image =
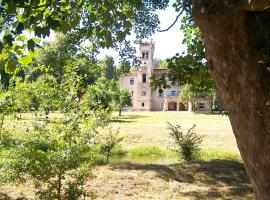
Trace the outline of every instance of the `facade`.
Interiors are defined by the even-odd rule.
[[[157,76],[161,76],[167,73],[167,69],[153,68],[153,61],[155,48],[155,44],[152,40],[148,42],[141,43],[139,49],[141,57],[141,64],[136,70],[132,70],[129,74],[124,76],[120,78],[120,85],[121,89],[127,89],[130,93],[132,97],[132,101],[133,105],[129,110],[152,111],[176,111],[191,110],[190,106],[186,105],[182,102],[180,100],[178,96],[181,89],[180,85],[171,85],[168,79],[168,84],[172,87],[165,89],[161,89],[153,90],[151,87],[151,82],[150,77],[154,74]],[[208,101],[201,99],[196,106],[196,110],[205,111],[210,110],[210,105]]]

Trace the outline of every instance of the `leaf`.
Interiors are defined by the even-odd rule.
[[[33,39],[31,39],[27,41],[27,46],[29,51],[34,51],[35,45],[35,41],[34,43]]]
[[[5,66],[5,70],[6,72],[11,74],[12,73],[15,71],[17,65],[17,61],[16,60],[12,58],[13,59],[9,59],[6,63]]]
[[[24,29],[24,24],[20,22],[17,26],[16,28],[16,32],[17,34],[21,34]]]
[[[19,61],[22,65],[27,66],[32,62],[32,56],[28,55],[28,56],[21,57],[20,56]]]
[[[9,2],[8,0],[7,7],[7,12],[11,14],[16,12],[16,2],[15,4],[14,0],[10,0]]]
[[[12,46],[14,39],[12,35],[10,34],[6,35],[5,35],[3,39],[4,40],[4,44],[9,44],[7,45]]]
[[[63,21],[62,21],[60,26],[60,30],[64,33],[67,33],[71,28],[71,26],[67,23],[69,22]]]

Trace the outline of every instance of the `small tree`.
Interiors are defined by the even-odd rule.
[[[21,116],[21,112],[37,111],[39,109],[40,103],[33,87],[33,84],[29,82],[26,82],[16,81],[15,85],[11,90],[14,95],[14,101],[16,110],[20,113],[20,118]]]
[[[57,108],[59,104],[59,97],[58,90],[59,90],[56,78],[52,77],[54,76],[44,74],[39,77],[36,82],[33,82],[33,87],[35,94],[38,98],[38,99],[40,106],[39,106],[41,110],[45,112],[45,115],[47,119],[50,111],[57,109]]]
[[[121,112],[123,107],[132,106],[132,101],[131,96],[128,90],[120,90],[120,89],[119,87],[119,92],[115,91],[115,99],[114,99],[116,107],[117,108],[119,112],[119,116],[121,116]]]
[[[187,84],[185,85],[181,88],[181,92],[179,93],[179,97],[181,101],[185,102],[187,104],[189,102],[191,102],[192,106],[192,111],[195,111],[195,106],[197,99],[197,94],[195,90],[193,89],[191,85]]]
[[[171,137],[174,141],[174,146],[175,146],[174,150],[182,155],[183,159],[186,161],[190,161],[194,160],[198,157],[199,153],[200,149],[201,151],[200,145],[202,142],[202,140],[203,136],[199,136],[194,130],[196,126],[196,124],[195,124],[185,133],[181,130],[181,126],[179,125],[177,125],[173,126],[172,124],[168,123],[168,128],[171,132],[169,133]]]
[[[89,129],[81,123],[76,116],[70,117],[63,124],[56,127],[50,127],[48,123],[34,122],[32,129],[27,129],[26,134],[22,134],[17,143],[10,151],[5,163],[3,165],[1,178],[5,182],[24,182],[28,180],[32,180],[37,191],[36,193],[39,199],[50,200],[57,199],[55,200],[78,199],[89,195],[85,190],[83,186],[87,179],[91,175],[92,161],[92,155],[91,157],[92,148],[89,144],[89,135],[91,128]]]
[[[106,162],[108,163],[110,158],[112,154],[113,149],[125,138],[119,136],[119,129],[118,129],[115,131],[114,131],[110,128],[107,134],[101,136],[100,143],[100,153],[104,155],[106,158]]]

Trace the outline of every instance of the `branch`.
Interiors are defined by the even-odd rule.
[[[47,7],[51,5],[51,3],[47,3],[49,4],[45,4],[37,6],[18,6],[18,8],[27,8],[36,9],[44,7]]]
[[[240,7],[244,10],[251,11],[260,11],[264,10],[269,7],[270,7],[270,0],[247,0],[242,3],[241,3]]]
[[[184,9],[182,9],[180,13],[177,15],[175,20],[168,28],[161,30],[157,31],[160,32],[166,32],[167,31],[175,25],[179,18],[182,13],[183,13]]]

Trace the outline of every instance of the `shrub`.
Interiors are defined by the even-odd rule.
[[[119,129],[118,129],[115,131],[112,130],[112,128],[110,128],[107,134],[101,136],[100,141],[100,147],[99,152],[106,157],[106,162],[108,163],[110,158],[112,154],[114,149],[118,146],[119,146],[119,144],[124,138],[119,136]]]
[[[55,200],[73,199],[74,200],[82,198],[89,195],[83,187],[88,177],[91,177],[92,159],[91,155],[92,149],[86,136],[88,131],[84,132],[83,127],[77,123],[79,121],[71,121],[63,125],[59,125],[56,127],[49,127],[47,123],[39,122],[33,123],[34,126],[24,134],[21,134],[19,142],[13,147],[9,151],[6,157],[6,161],[2,163],[1,176],[3,182],[24,182],[28,180],[33,181],[38,199]]]
[[[203,136],[199,136],[194,130],[196,126],[196,124],[195,124],[185,133],[181,130],[181,126],[179,125],[177,125],[173,126],[172,124],[168,123],[168,128],[171,132],[170,131],[170,135],[174,141],[174,146],[175,146],[174,150],[182,155],[182,158],[186,161],[191,161],[197,159],[199,155],[200,149],[201,151],[200,145],[202,142],[202,140]]]

